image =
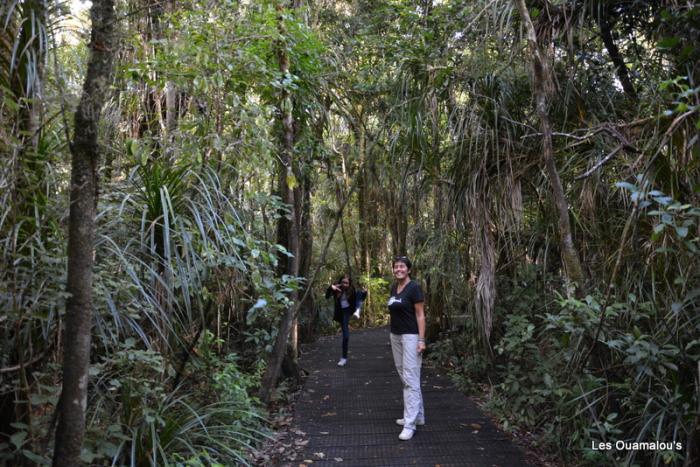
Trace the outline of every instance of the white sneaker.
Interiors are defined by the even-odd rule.
[[[396,424],[403,426],[405,423],[404,419],[402,418],[398,419],[396,419]],[[416,423],[417,426],[422,425],[420,426],[425,425],[425,420],[417,420]]]
[[[399,437],[400,440],[410,440],[413,436],[415,431],[407,428],[404,428],[400,434]]]
[[[347,364],[347,360],[346,358],[342,358],[338,361],[337,365],[343,367],[341,366],[345,366]]]

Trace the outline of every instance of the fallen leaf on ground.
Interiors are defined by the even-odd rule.
[[[323,414],[322,413],[321,417],[326,417],[335,416],[338,414],[335,412],[328,412]]]
[[[333,459],[337,462],[343,462],[343,458],[337,457],[336,457]]]
[[[325,458],[325,454],[322,452],[315,452],[314,455],[320,459],[324,459]]]

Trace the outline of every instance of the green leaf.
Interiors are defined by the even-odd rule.
[[[11,436],[10,439],[11,443],[17,448],[15,449],[20,449],[24,442],[27,437],[28,433],[25,431],[19,431]]]
[[[38,465],[51,465],[51,463],[48,459],[43,457],[28,450],[24,449],[22,453],[25,457],[33,462]]]
[[[634,185],[630,183],[626,182],[618,182],[614,184],[619,188],[627,189],[628,190],[632,192],[634,192],[638,191],[638,188]]]
[[[682,226],[677,226],[675,229],[677,234],[680,238],[684,238],[687,236],[688,232],[688,227]]]
[[[660,40],[657,45],[657,48],[662,49],[670,49],[676,46],[680,41],[681,40],[677,37],[671,36],[673,37],[667,37]]]
[[[680,113],[686,112],[689,108],[688,104],[684,102],[680,102],[676,107],[675,112]]]

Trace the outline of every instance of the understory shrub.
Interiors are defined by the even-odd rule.
[[[627,284],[607,293],[596,289],[581,298],[563,295],[561,284],[549,280],[535,265],[522,268],[511,278],[500,278],[498,303],[493,335],[493,362],[482,356],[476,337],[479,333],[469,322],[460,334],[452,335],[433,346],[431,357],[453,369],[456,377],[467,390],[474,390],[488,380],[493,391],[487,407],[497,415],[505,429],[519,428],[538,433],[537,443],[558,454],[565,462],[589,465],[682,465],[697,442],[700,346],[698,237],[691,234],[696,228],[700,210],[677,202],[657,191],[645,191],[633,185],[625,184],[642,210],[651,208],[642,219],[642,229],[648,228],[650,238],[645,244],[647,270],[653,275],[649,279]],[[676,262],[668,262],[668,254],[675,254]],[[635,447],[632,443],[652,443]]]

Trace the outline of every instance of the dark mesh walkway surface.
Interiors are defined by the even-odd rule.
[[[340,336],[325,337],[306,349],[301,360],[302,367],[310,373],[296,406],[295,425],[308,434],[309,442],[302,458],[313,460],[313,466],[455,466],[526,466],[522,453],[503,433],[499,432],[471,400],[454,389],[447,379],[436,371],[423,366],[422,385],[427,425],[419,427],[412,440],[403,442],[397,438],[402,428],[395,424],[395,419],[402,417],[402,387],[392,361],[388,328],[351,331],[348,366],[341,368],[336,365],[340,352]]]

